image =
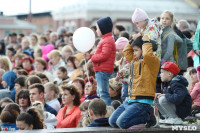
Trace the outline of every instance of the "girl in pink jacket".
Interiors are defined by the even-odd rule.
[[[193,101],[192,110],[200,110],[200,82],[197,82],[192,90],[190,94]],[[197,75],[199,81],[200,79],[200,66],[197,66],[196,71],[197,69]]]

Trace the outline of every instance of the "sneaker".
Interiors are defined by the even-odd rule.
[[[173,124],[171,125],[175,124],[176,125],[183,124],[183,123],[182,119],[177,117],[178,118],[170,118],[166,119],[165,123],[168,124]]]
[[[149,112],[150,118],[151,119],[147,122],[146,126],[147,128],[152,127],[156,127],[158,124],[158,110],[156,106],[152,106],[154,107],[151,107]]]
[[[166,119],[159,119],[159,123],[164,124],[166,123]]]
[[[200,118],[200,113],[198,113],[194,115],[196,116],[194,117]]]

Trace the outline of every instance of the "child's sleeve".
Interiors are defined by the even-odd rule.
[[[120,70],[119,71],[117,74],[117,78],[118,76],[122,82],[124,82],[128,83],[129,82],[128,79],[129,81],[130,69],[130,63],[127,64]]]
[[[160,66],[160,61],[158,57],[157,57],[153,54],[152,45],[151,43],[146,43],[144,44],[143,44],[142,48],[143,54],[142,52],[143,56],[143,61],[144,59],[145,64],[147,64],[150,69],[151,67],[151,70],[155,70],[156,69],[155,66]]]
[[[166,93],[165,96],[168,101],[176,105],[177,105],[181,104],[185,97],[186,93],[185,89],[187,89],[182,86],[184,85],[174,85],[171,89],[173,90],[172,94],[170,93]]]
[[[112,52],[111,53],[113,46],[113,44],[111,44],[108,42],[104,42],[104,45],[103,43],[101,53],[98,54],[96,53],[92,55],[90,55],[92,62],[102,62],[106,60],[111,56]]]
[[[197,98],[197,96],[200,92],[200,83],[196,84],[195,84],[194,88],[190,94],[192,99],[193,100]]]
[[[127,44],[124,49],[123,52],[123,53],[125,57],[128,61],[129,62],[135,61],[136,60],[135,56],[134,58],[133,49],[131,45],[129,44]]]

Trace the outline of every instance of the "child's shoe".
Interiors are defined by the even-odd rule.
[[[159,119],[159,123],[161,124],[165,124],[166,123],[166,119]]]
[[[171,124],[174,125],[172,124],[178,125],[183,124],[183,122],[181,118],[175,117],[177,118],[170,118],[166,119],[165,123],[167,124]]]

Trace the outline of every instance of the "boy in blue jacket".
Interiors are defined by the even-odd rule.
[[[154,102],[158,109],[165,119],[163,120],[160,119],[159,123],[170,124],[181,124],[183,123],[182,119],[183,119],[189,115],[191,111],[192,102],[191,97],[186,87],[188,86],[188,82],[183,76],[179,75],[176,75],[179,73],[179,69],[177,65],[175,63],[171,62],[165,62],[161,67],[161,74],[160,74],[162,82],[163,82],[163,94],[159,93],[156,93],[155,98],[155,102]]]

